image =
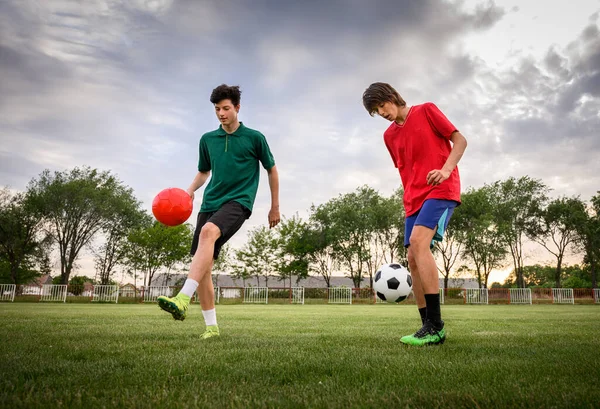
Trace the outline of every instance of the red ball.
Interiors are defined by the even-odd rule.
[[[152,205],[152,211],[156,219],[161,223],[168,226],[176,226],[185,222],[191,215],[193,208],[193,201],[189,194],[184,190],[177,188],[168,188],[161,191],[154,199]]]

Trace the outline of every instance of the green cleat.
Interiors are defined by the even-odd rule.
[[[219,330],[218,325],[210,325],[212,326],[207,326],[204,333],[202,334],[200,338],[203,339],[207,339],[212,337],[219,336],[220,334]]]
[[[440,328],[436,328],[430,321],[426,321],[421,329],[420,329],[414,334],[405,336],[400,339],[400,342],[409,345],[419,346],[430,345],[443,344],[446,338],[443,320]]]
[[[175,320],[179,320],[183,321],[185,319],[190,301],[191,298],[183,294],[179,293],[176,297],[171,298],[164,296],[159,296],[157,299],[159,307],[165,311],[169,312]]]

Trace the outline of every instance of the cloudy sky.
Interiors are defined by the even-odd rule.
[[[600,187],[600,0],[545,1],[530,0],[464,1],[407,0],[256,1],[200,0],[102,0],[68,1],[3,0],[0,4],[0,183],[20,191],[44,169],[61,170],[83,165],[110,170],[133,189],[148,210],[155,193],[168,186],[187,187],[196,173],[198,138],[218,125],[208,98],[212,89],[222,83],[241,85],[243,94],[240,118],[247,126],[263,131],[269,141],[281,175],[281,209],[283,216],[306,215],[311,203],[319,204],[366,183],[387,196],[401,184],[381,139],[388,122],[370,117],[361,105],[362,92],[371,82],[382,81],[393,84],[410,105],[431,101],[437,104],[470,142],[460,166],[464,190],[507,177],[527,175],[541,179],[553,189],[552,195],[579,195],[587,201]],[[264,172],[253,215],[231,244],[242,245],[248,229],[266,223],[270,200]],[[201,194],[194,203],[199,209]]]

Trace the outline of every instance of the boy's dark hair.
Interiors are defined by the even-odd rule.
[[[363,93],[363,105],[372,117],[376,113],[379,105],[386,102],[391,102],[399,106],[406,106],[406,103],[395,89],[390,84],[379,82],[377,82],[370,85]]]
[[[235,106],[240,105],[241,93],[239,86],[229,86],[225,84],[221,84],[212,91],[210,98],[210,103],[216,104],[223,100],[227,99],[231,100],[232,104]]]

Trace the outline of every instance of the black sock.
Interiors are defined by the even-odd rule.
[[[423,324],[425,323],[427,316],[426,314],[427,308],[425,307],[417,309],[419,312],[421,317],[422,323]]]
[[[442,326],[440,306],[440,301],[439,292],[434,294],[425,294],[427,318],[434,326],[434,327],[438,328]]]

